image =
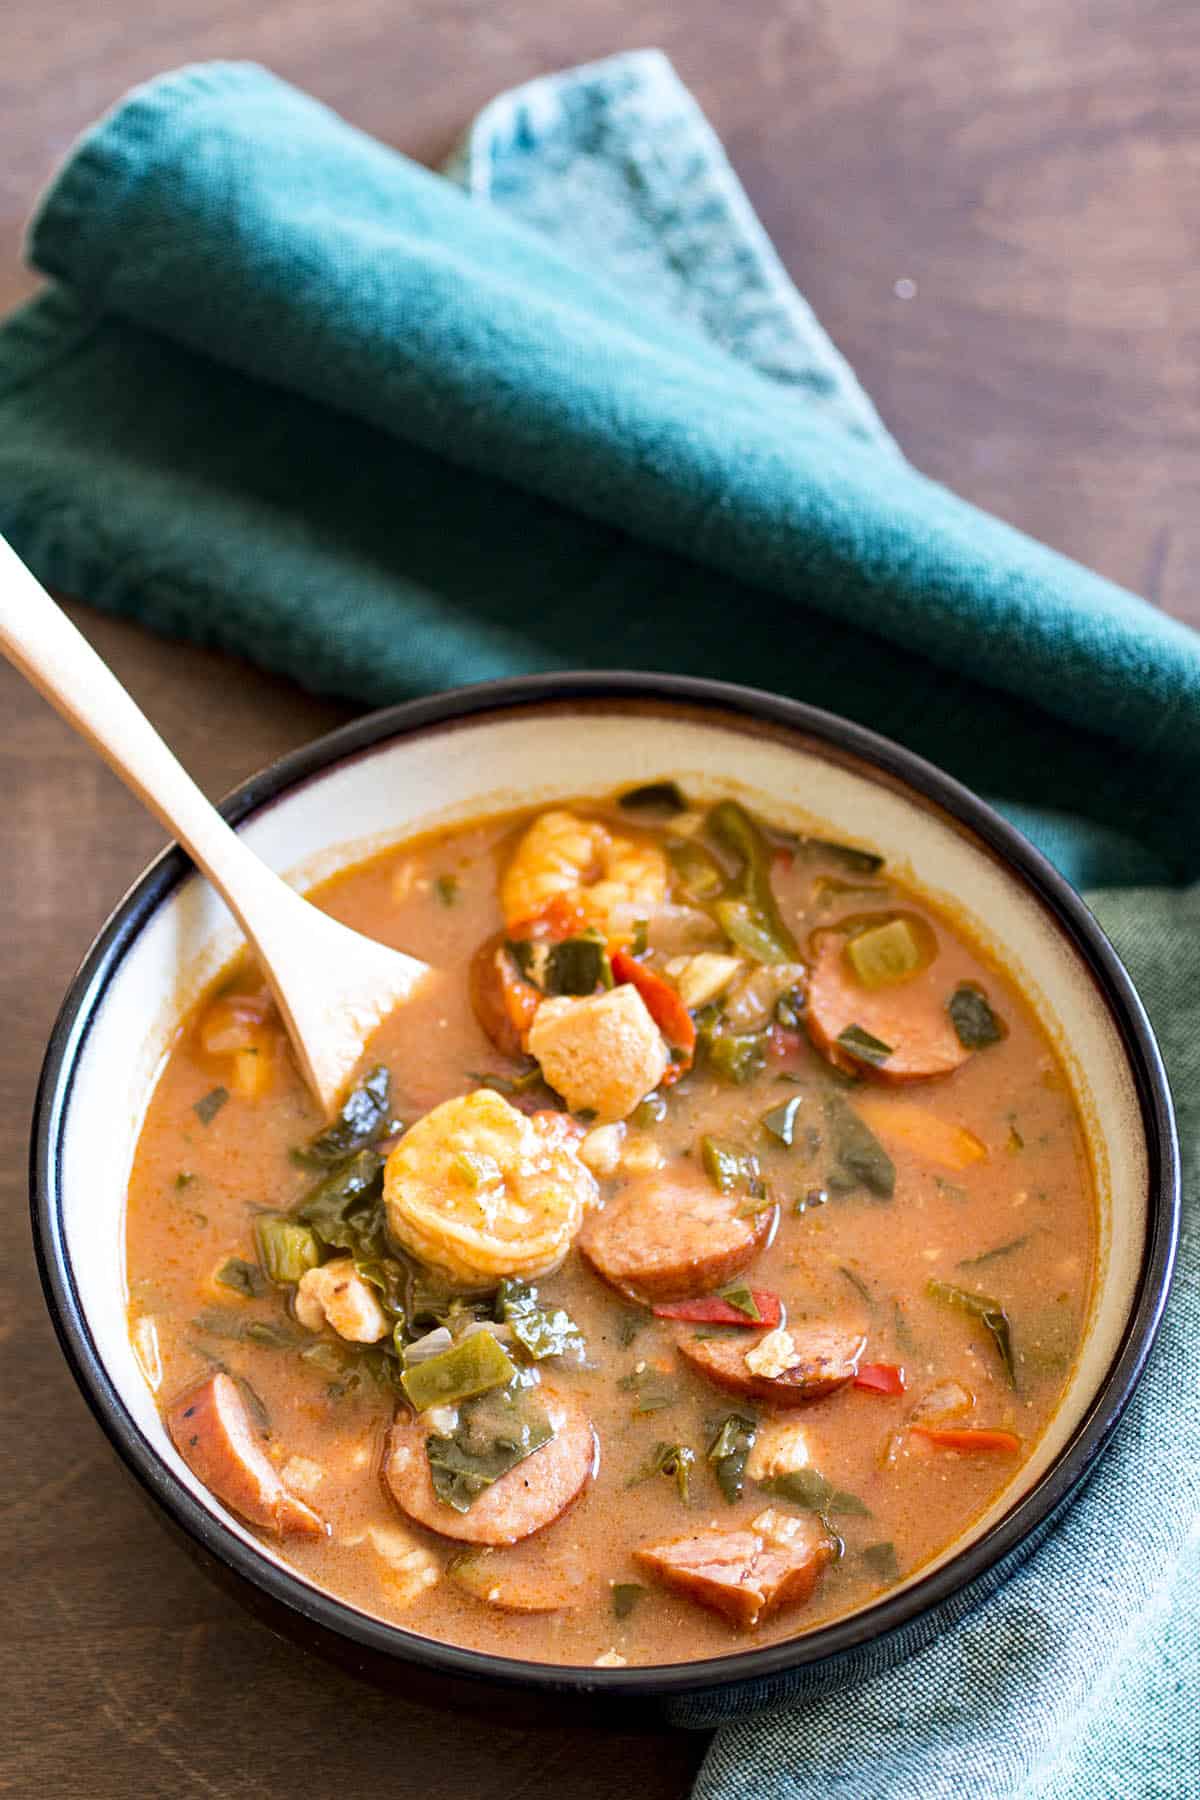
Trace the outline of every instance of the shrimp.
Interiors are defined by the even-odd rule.
[[[532,1278],[557,1268],[582,1224],[585,1210],[599,1198],[596,1181],[576,1152],[583,1131],[563,1115],[551,1112],[525,1116],[492,1090],[483,1089],[443,1102],[415,1123],[391,1152],[384,1170],[384,1197],[391,1236],[421,1262],[443,1272],[454,1284],[470,1289],[490,1287],[503,1277]]]
[[[553,809],[538,816],[527,828],[501,881],[500,900],[507,927],[535,918],[557,897],[577,905],[582,922],[606,930],[619,911],[627,921],[652,915],[668,899],[669,873],[666,857],[658,847],[620,836],[599,822],[581,819],[566,809]]]

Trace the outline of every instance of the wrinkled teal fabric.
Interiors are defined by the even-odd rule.
[[[796,693],[863,720],[930,754],[985,792],[1091,821],[1075,874],[1151,880],[1187,872],[1200,839],[1200,644],[1186,629],[925,480],[899,457],[856,384],[786,280],[711,134],[662,59],[647,55],[538,85],[492,109],[468,145],[473,194],[406,161],[257,67],[218,64],[182,70],[135,92],[76,148],[33,223],[30,257],[58,284],[0,333],[0,526],[42,576],[168,631],[232,648],[320,688],[376,703],[451,682],[582,663],[714,672]],[[531,172],[558,161],[560,250],[549,242],[552,179]]]
[[[1066,1800],[1195,1794],[1200,1753],[1195,1597],[1200,1564],[1200,1250],[1195,1223],[1200,1092],[1200,894],[1170,887],[1200,869],[1200,647],[1195,636],[1098,578],[970,508],[911,469],[779,263],[708,125],[662,56],[646,51],[544,79],[492,102],[465,137],[445,180],[415,167],[257,67],[211,64],[174,73],[133,94],[76,148],[38,213],[29,252],[55,285],[0,328],[0,526],[45,580],[169,634],[222,646],[322,690],[375,704],[454,682],[574,665],[669,668],[749,681],[831,707],[897,737],[995,798],[1091,896],[1148,1002],[1178,1097],[1187,1168],[1180,1274],[1157,1354],[1118,1439],[1083,1496],[1003,1589],[898,1670],[864,1675],[853,1692],[722,1725],[698,1782],[701,1800],[928,1800]]]

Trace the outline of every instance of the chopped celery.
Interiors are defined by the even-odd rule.
[[[508,1383],[516,1373],[513,1364],[491,1331],[477,1331],[442,1353],[404,1371],[401,1380],[407,1397],[418,1413],[439,1404],[454,1404]]]
[[[762,1071],[766,1060],[765,1035],[760,1033],[740,1034],[726,1033],[705,1034],[707,1064],[719,1076],[738,1085],[744,1084]]]
[[[731,942],[757,961],[767,965],[795,961],[795,950],[780,933],[776,932],[763,914],[748,899],[726,898],[715,903],[714,912],[723,930]]]
[[[748,811],[738,803],[727,799],[714,806],[707,817],[707,829],[717,844],[737,860],[738,870],[729,891],[731,900],[719,902],[715,910],[726,934],[758,960],[773,963],[798,961],[797,943],[781,917],[771,884],[772,848]],[[740,905],[741,910],[731,911],[731,902]]]
[[[717,862],[702,846],[689,839],[678,839],[668,844],[667,853],[676,877],[678,887],[686,898],[694,902],[708,901],[716,897],[724,887],[724,878]]]
[[[258,1216],[253,1224],[258,1261],[271,1282],[281,1286],[297,1284],[305,1272],[319,1263],[321,1259],[319,1246],[314,1232],[307,1226],[279,1214],[266,1213]]]
[[[711,1136],[704,1136],[701,1141],[701,1150],[704,1169],[713,1186],[721,1193],[729,1193],[745,1183],[745,1161],[743,1152],[737,1147]]]
[[[895,918],[885,923],[862,931],[848,941],[845,952],[860,983],[870,989],[903,983],[920,970],[925,959],[915,931],[905,918]]]

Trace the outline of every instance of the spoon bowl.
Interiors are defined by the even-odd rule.
[[[0,650],[97,752],[191,855],[240,923],[276,1002],[303,1076],[327,1117],[333,1115],[375,1029],[414,993],[432,973],[428,965],[339,924],[314,907],[248,849],[194,783],[121,684],[8,545],[0,537]]]

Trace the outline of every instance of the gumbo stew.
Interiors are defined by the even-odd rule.
[[[481,822],[407,844],[324,885],[316,901],[346,923],[427,959],[439,973],[379,1034],[338,1119],[322,1124],[293,1064],[278,1018],[248,959],[238,963],[180,1030],[149,1109],[132,1174],[127,1230],[130,1332],[175,1444],[202,1482],[312,1580],[350,1604],[438,1639],[531,1660],[615,1666],[699,1658],[801,1632],[877,1598],[961,1538],[1030,1454],[1056,1406],[1086,1323],[1095,1246],[1094,1198],[1084,1135],[1060,1061],[1009,975],[868,849],[780,831],[732,798],[701,809],[666,781],[613,798]]]

